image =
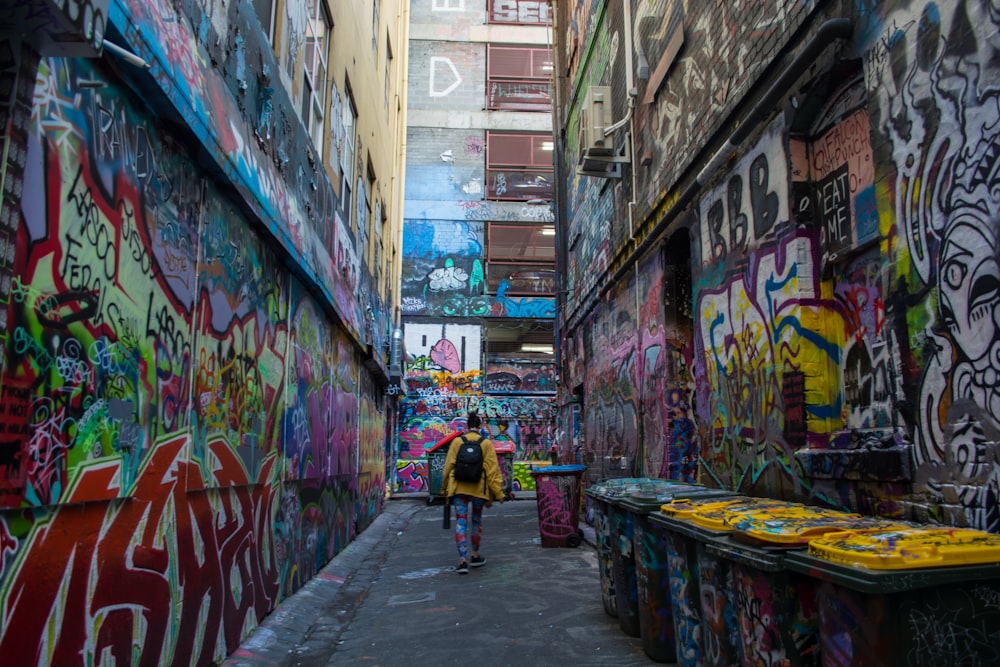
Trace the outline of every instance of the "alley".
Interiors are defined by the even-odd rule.
[[[622,666],[655,664],[642,651],[640,640],[627,636],[603,609],[596,553],[590,538],[577,548],[543,548],[540,544],[535,500],[520,499],[486,509],[482,552],[489,562],[467,575],[456,575],[453,532],[442,528],[442,508],[417,497],[391,501],[373,525],[324,568],[320,574],[275,610],[224,664],[231,667],[350,665],[404,666],[423,665],[475,665],[482,667],[514,665],[615,665]]]

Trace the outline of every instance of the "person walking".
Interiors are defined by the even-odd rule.
[[[447,502],[453,503],[455,511],[455,539],[459,557],[456,573],[467,574],[470,567],[479,567],[486,564],[486,558],[481,555],[480,550],[482,535],[482,516],[484,507],[490,507],[495,500],[503,503],[503,479],[492,443],[479,432],[481,421],[476,410],[467,414],[467,431],[452,440],[445,462],[443,473]],[[468,550],[471,542],[471,556]]]

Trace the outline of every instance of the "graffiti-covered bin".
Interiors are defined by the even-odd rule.
[[[810,541],[807,551],[792,552],[786,558],[787,567],[815,579],[819,583],[816,596],[823,665],[830,667],[903,667],[926,667],[951,664],[1000,665],[1000,539],[998,535],[975,530],[923,526],[864,529],[830,534]]]
[[[616,504],[618,499],[636,493],[657,494],[676,482],[653,478],[612,478],[590,485],[585,492],[588,498],[592,501],[604,607],[608,614],[619,619],[619,627],[628,635],[638,637],[640,633],[638,615],[638,590],[636,579],[635,561],[632,547],[633,529],[628,514]]]
[[[672,608],[679,638],[686,640],[679,647],[678,663],[685,665],[704,665],[708,667],[720,667],[742,663],[743,655],[739,638],[732,568],[727,560],[714,556],[707,551],[706,544],[711,537],[728,531],[719,517],[723,508],[730,508],[737,511],[765,506],[773,501],[745,496],[735,496],[728,498],[695,498],[674,500],[661,506],[660,510],[649,515],[650,522],[664,533],[664,543],[670,568]],[[697,638],[697,645],[693,650],[687,640],[692,637]],[[697,512],[701,521],[696,523],[691,519]]]
[[[428,488],[428,504],[442,497],[444,485],[443,474],[445,463],[451,442],[463,432],[453,431],[425,450],[425,455],[427,462]]]
[[[649,478],[612,478],[591,485],[585,490],[585,494],[592,502],[596,544],[599,566],[602,600],[605,612],[611,616],[617,618],[618,608],[613,563],[613,548],[609,509],[610,498],[616,495],[638,491],[643,483],[649,482]]]
[[[547,466],[531,472],[535,482],[540,536],[542,547],[576,547],[582,542],[582,532],[579,528],[579,516],[581,479],[586,467],[582,465],[565,465],[561,466]]]
[[[773,504],[758,508],[729,512],[724,521],[732,533],[711,538],[705,548],[709,553],[731,562],[738,624],[745,659],[751,664],[762,665],[813,665],[831,665],[821,648],[816,581],[789,568],[785,556],[805,548],[813,540],[826,535],[859,529],[872,530],[879,529],[906,530],[914,525],[893,520],[867,517],[852,513],[801,504]]]
[[[698,646],[686,641],[683,647],[673,616],[670,589],[669,561],[665,544],[666,534],[648,519],[650,513],[658,510],[664,503],[681,498],[715,498],[733,496],[732,492],[696,485],[672,483],[656,493],[639,492],[621,497],[618,505],[632,517],[634,549],[640,635],[643,649],[647,656],[658,662],[678,662],[681,654],[698,655]]]
[[[692,496],[690,492],[680,495],[671,495],[678,487],[691,489],[691,486],[672,480],[648,478],[638,492],[617,493],[608,497],[609,526],[611,531],[612,563],[615,580],[620,583],[615,588],[619,625],[623,632],[631,636],[642,637],[639,574],[637,554],[636,523],[635,518],[638,513],[634,504],[625,504],[637,493],[644,497],[667,496],[660,503],[677,498]],[[659,653],[659,649],[652,649],[653,653]]]
[[[514,465],[514,457],[516,453],[516,448],[513,442],[506,441],[494,444],[494,450],[497,456],[498,464],[501,472],[503,493],[505,499],[513,499]]]
[[[734,598],[744,664],[766,667],[782,667],[789,664],[818,667],[820,657],[818,648],[818,619],[815,607],[815,583],[799,574],[789,572],[784,566],[784,557],[781,551],[770,551],[762,547],[735,542],[727,537],[714,537],[706,542],[706,552],[712,556],[728,561],[731,568]]]
[[[729,594],[739,634],[739,648],[744,664],[779,667],[786,665],[820,665],[818,618],[816,610],[816,585],[814,581],[786,568],[785,555],[797,549],[804,549],[811,538],[864,526],[905,527],[902,523],[878,519],[868,519],[856,514],[807,505],[762,499],[752,499],[748,502],[724,502],[693,510],[683,518],[702,532],[698,537],[703,549],[702,563],[716,559],[716,567],[729,571]]]

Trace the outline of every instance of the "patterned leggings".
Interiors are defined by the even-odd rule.
[[[457,495],[453,498],[456,519],[455,524],[455,539],[460,559],[467,561],[469,540],[471,539],[473,552],[478,552],[482,534],[482,514],[485,503],[485,499],[464,495]],[[471,529],[468,524],[470,505],[472,510]]]

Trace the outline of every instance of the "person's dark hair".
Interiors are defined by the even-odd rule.
[[[468,413],[467,420],[467,428],[470,429],[477,428],[481,425],[481,421],[478,415],[477,411],[473,410]]]

